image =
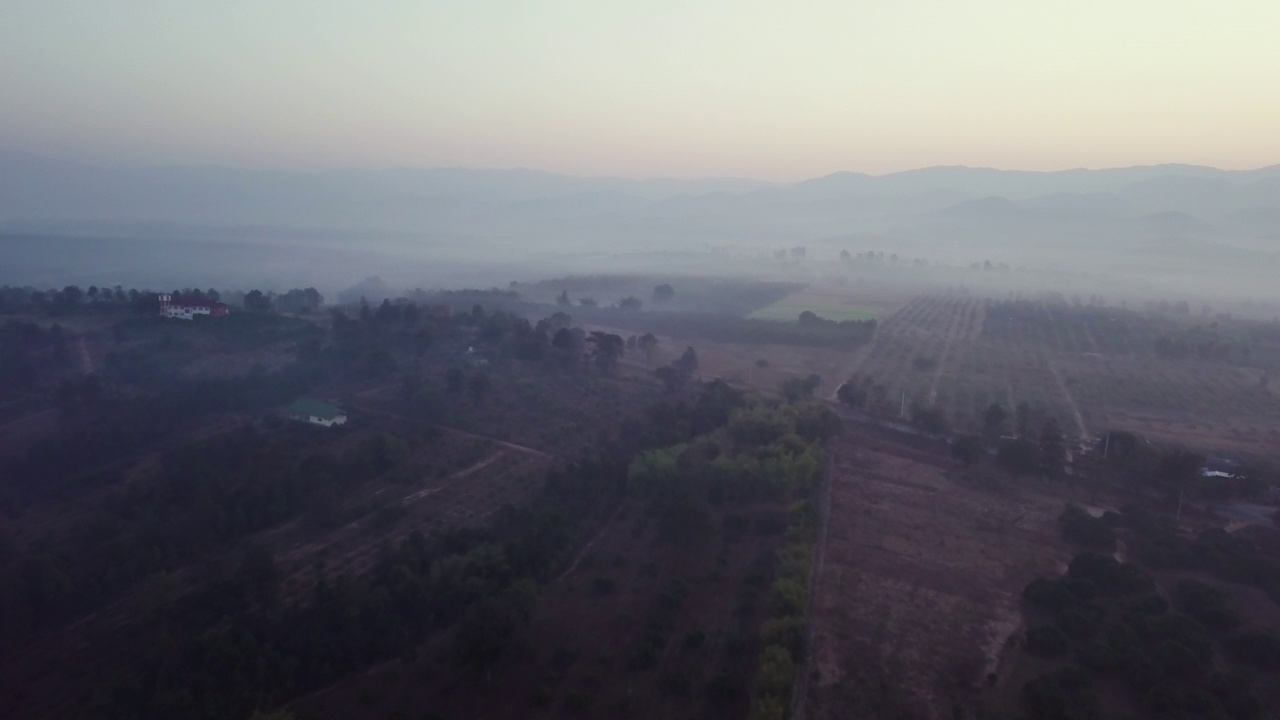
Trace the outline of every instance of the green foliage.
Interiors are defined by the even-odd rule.
[[[1093,720],[1098,717],[1099,710],[1097,697],[1092,688],[1088,673],[1079,667],[1069,666],[1052,674],[1039,677],[1023,686],[1022,696],[1030,717],[1036,720]]]
[[[1093,553],[1082,553],[1073,558],[1068,568],[1068,577],[1074,580],[1090,582],[1102,595],[1111,596],[1128,595],[1152,591],[1154,582],[1133,563],[1118,563],[1112,556]]]
[[[1063,582],[1040,578],[1036,578],[1025,587],[1023,593],[1023,598],[1032,605],[1056,613],[1066,609],[1078,600]]]
[[[1068,649],[1068,639],[1061,629],[1054,625],[1039,625],[1029,628],[1026,633],[1025,648],[1030,654],[1042,657],[1052,657],[1062,655]]]
[[[1035,443],[1019,438],[1001,440],[997,450],[997,461],[1004,470],[1014,477],[1020,477],[1038,472],[1040,467],[1039,460],[1039,450]]]
[[[774,698],[785,704],[790,698],[796,669],[792,655],[787,648],[776,645],[767,645],[761,655],[756,676],[757,701],[762,697]]]
[[[1219,631],[1228,630],[1238,625],[1240,621],[1239,616],[1227,605],[1225,593],[1217,588],[1195,580],[1183,580],[1175,587],[1173,595],[1176,608],[1197,620],[1210,629]]]
[[[951,440],[950,451],[951,456],[962,463],[965,467],[969,467],[981,459],[985,452],[985,448],[980,438],[969,435],[958,435]]]
[[[1076,544],[1087,549],[1107,553],[1115,552],[1116,540],[1114,529],[1102,518],[1095,518],[1075,505],[1068,505],[1059,519],[1063,527],[1063,533],[1066,538]]]
[[[1229,653],[1235,658],[1260,668],[1269,669],[1280,666],[1280,636],[1271,630],[1253,630],[1240,633],[1225,639],[1224,644]]]
[[[815,374],[811,374],[805,378],[791,378],[782,383],[780,389],[782,394],[789,403],[796,403],[803,399],[811,399],[814,393],[821,384],[821,377]]]
[[[787,648],[793,658],[804,657],[806,652],[806,636],[807,630],[804,617],[796,615],[776,617],[767,620],[762,631],[762,639],[765,644]]]

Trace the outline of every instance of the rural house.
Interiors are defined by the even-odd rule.
[[[159,294],[158,299],[160,307],[159,313],[160,317],[192,320],[197,314],[212,317],[222,317],[228,315],[229,309],[226,304],[216,301],[200,298],[189,298],[175,297],[169,294]]]
[[[302,398],[295,401],[286,411],[289,418],[300,421],[327,427],[346,424],[347,419],[346,414],[335,406],[321,401],[307,398]]]

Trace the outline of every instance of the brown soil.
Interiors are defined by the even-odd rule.
[[[989,672],[998,672],[1006,644],[1021,628],[1019,596],[1025,584],[1038,575],[1056,571],[1069,554],[1058,535],[1056,520],[1063,502],[994,480],[957,479],[956,473],[884,447],[873,449],[849,434],[836,444],[836,468],[831,485],[830,526],[815,604],[809,691],[801,710],[807,718],[952,718],[955,706],[971,706],[979,697]]]

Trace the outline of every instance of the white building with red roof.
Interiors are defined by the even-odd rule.
[[[160,294],[158,297],[160,309],[159,313],[161,317],[191,320],[198,315],[213,317],[223,317],[229,313],[229,307],[225,304],[217,301],[200,298],[175,296],[168,294]]]

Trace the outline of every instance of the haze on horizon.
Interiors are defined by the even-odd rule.
[[[1280,44],[1274,43],[1280,5],[1246,0],[1112,3],[1093,0],[1054,7],[1003,0],[851,3],[825,0],[796,8],[765,2],[648,3],[642,6],[567,0],[537,3],[301,2],[100,3],[89,0],[9,0],[0,17],[0,148],[100,162],[140,164],[211,164],[265,168],[524,167],[581,175],[631,177],[739,176],[792,181],[846,169],[877,174],[939,164],[1044,170],[1179,162],[1242,170],[1280,162]]]

